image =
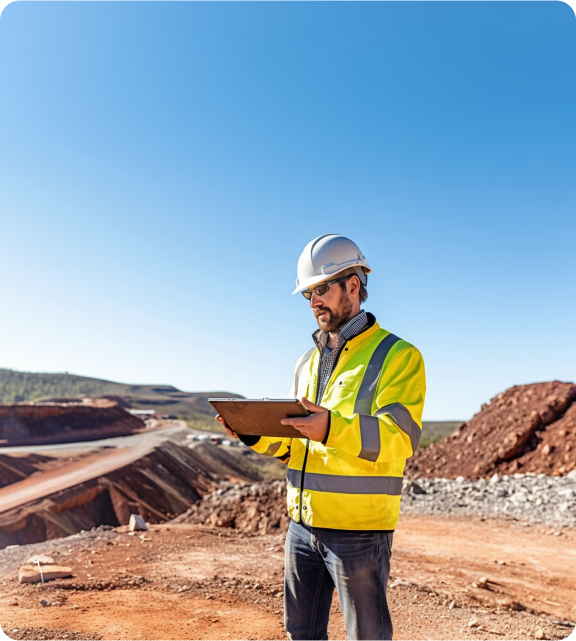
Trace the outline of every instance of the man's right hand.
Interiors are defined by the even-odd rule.
[[[228,434],[233,437],[238,439],[239,438],[237,434],[227,425],[224,419],[221,415],[218,414],[215,418],[225,429]]]

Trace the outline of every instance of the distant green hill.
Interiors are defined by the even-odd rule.
[[[423,421],[423,431],[419,446],[419,447],[424,448],[434,442],[442,441],[457,429],[465,421]]]
[[[154,409],[157,414],[174,414],[187,421],[195,427],[220,431],[219,426],[213,419],[215,412],[206,399],[210,397],[237,397],[241,395],[225,392],[183,392],[172,386],[164,385],[132,385],[68,374],[32,373],[4,369],[0,369],[0,403],[16,403],[48,400],[79,399],[85,397],[103,397],[115,400],[123,407],[137,409]]]

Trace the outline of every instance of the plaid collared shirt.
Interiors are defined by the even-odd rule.
[[[319,329],[313,335],[314,341],[320,352],[320,362],[318,386],[315,402],[320,403],[327,383],[332,373],[342,346],[351,338],[358,334],[365,328],[369,321],[367,314],[363,309],[358,314],[344,324],[339,331],[337,345],[331,349],[327,347],[328,333]]]

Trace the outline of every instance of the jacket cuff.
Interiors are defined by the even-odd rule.
[[[328,425],[326,434],[322,442],[323,445],[326,446],[328,438],[329,438],[331,425],[331,417],[332,413],[330,410],[328,413]]]
[[[238,435],[239,440],[246,445],[251,447],[257,444],[261,437],[257,435]]]

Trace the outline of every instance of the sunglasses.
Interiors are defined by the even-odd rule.
[[[331,285],[340,282],[344,281],[350,278],[356,274],[349,274],[349,275],[331,280],[322,283],[318,285],[311,290],[305,290],[300,293],[308,300],[310,300],[314,292],[319,296],[324,295],[329,289]]]

